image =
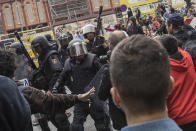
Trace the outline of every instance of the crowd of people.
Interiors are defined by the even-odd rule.
[[[127,26],[123,27],[120,27],[129,34],[135,34],[139,33],[140,34],[144,34],[148,36],[151,36],[159,34],[159,35],[166,34],[167,34],[167,31],[165,25],[165,19],[166,21],[165,14],[166,16],[169,12],[171,14],[176,13],[180,14],[180,15],[189,19],[193,19],[196,15],[195,9],[192,2],[189,6],[185,5],[180,9],[181,8],[173,8],[170,6],[166,7],[163,3],[159,3],[155,11],[155,15],[154,17],[150,14],[142,15],[140,9],[138,8],[136,8],[133,12],[131,8],[128,8],[127,14],[128,18],[125,25]],[[124,26],[122,23],[119,25]],[[135,11],[135,16],[134,14]],[[168,9],[168,13],[167,11]]]
[[[22,56],[23,61],[28,61],[25,57],[20,47],[21,43],[8,49],[0,49],[0,131],[33,131],[31,118],[31,114],[37,114],[37,118],[40,126],[43,131],[50,131],[47,121],[51,121],[58,131],[84,131],[84,124],[89,114],[94,121],[94,124],[97,131],[112,131],[113,129],[124,131],[139,131],[143,130],[148,131],[196,131],[196,125],[196,40],[195,29],[184,23],[184,17],[175,11],[167,13],[164,6],[160,4],[158,11],[159,15],[155,18],[149,16],[145,16],[141,20],[141,12],[137,9],[137,14],[135,18],[130,8],[128,12],[129,18],[127,29],[120,24],[117,24],[114,31],[109,34],[109,38],[107,41],[103,36],[96,35],[95,26],[91,24],[85,25],[82,29],[82,33],[78,31],[76,37],[69,32],[59,38],[59,42],[55,40],[49,35],[41,36],[37,36],[32,40],[31,45],[32,49],[38,60],[39,67],[33,68],[26,67],[30,70],[24,73],[22,70],[15,72],[21,66],[16,60]],[[74,114],[72,123],[68,120],[68,116],[66,110],[74,105]],[[24,78],[29,77],[30,85],[26,86],[20,81],[22,73]],[[152,33],[148,35],[143,31],[142,24],[146,27],[146,32],[148,31]],[[67,87],[72,93],[67,95]]]

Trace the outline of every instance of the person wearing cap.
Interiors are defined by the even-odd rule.
[[[65,62],[63,71],[61,73],[58,78],[56,83],[53,87],[57,89],[60,87],[65,85],[69,88],[73,95],[74,94],[80,94],[87,91],[85,91],[87,87],[91,87],[89,85],[101,67],[101,65],[98,60],[98,59],[95,54],[88,53],[88,51],[86,47],[86,43],[79,39],[74,39],[68,44],[69,57]],[[97,104],[97,101],[93,99],[90,105],[88,103],[80,102],[75,105],[74,110],[74,114],[73,121],[71,125],[71,131],[84,131],[84,127],[83,125],[86,120],[87,116],[90,114],[93,119],[95,122],[95,126],[98,131],[110,131],[108,117],[104,109],[103,104]]]
[[[104,43],[107,43],[105,42],[105,38],[101,36],[97,36],[96,38],[95,30],[95,26],[91,24],[89,24],[85,25],[83,28],[82,26],[82,30],[84,37],[88,42],[86,42],[87,44],[87,50],[91,53],[96,54],[98,57],[102,55],[106,55],[108,50],[109,50],[108,46]]]
[[[189,32],[191,32],[195,29],[189,27],[189,26],[184,23],[184,19],[181,15],[177,13],[172,13],[174,14],[165,14],[164,17],[166,20],[166,26],[168,33],[173,35],[177,38],[178,42],[178,46],[182,48],[184,45],[189,39]]]
[[[177,46],[178,43],[176,38],[174,36],[170,35],[166,34],[168,35],[162,35],[159,40],[163,46],[164,46],[167,51],[169,56],[170,66],[170,74],[173,78],[175,82],[171,92],[170,93],[167,98],[167,105],[168,113],[169,117],[175,121],[183,130],[184,131],[195,131],[196,129],[196,87],[196,75],[193,62],[191,57],[189,53],[183,50]]]

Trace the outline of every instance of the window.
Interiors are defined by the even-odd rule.
[[[114,4],[119,4],[119,0],[114,0]]]
[[[100,4],[99,6],[99,0],[94,0],[94,6],[95,8],[99,8]]]
[[[13,21],[12,17],[11,10],[7,5],[5,8],[5,13],[6,21],[8,26],[13,26]]]
[[[40,21],[41,20],[45,19],[44,18],[42,10],[42,6],[40,0],[36,0],[37,8],[38,13]]]
[[[104,7],[105,5],[106,7],[110,5],[109,4],[108,0],[103,0]]]
[[[16,2],[15,8],[16,18],[19,25],[22,25],[22,20],[21,11],[19,6]]]
[[[34,21],[34,17],[32,9],[31,4],[32,3],[28,2],[26,4],[27,13],[29,21],[32,22]]]

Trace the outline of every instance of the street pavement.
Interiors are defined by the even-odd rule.
[[[87,120],[84,125],[85,131],[96,131],[94,124],[94,121],[91,119],[90,114],[87,119]],[[73,107],[68,110],[66,111],[69,112],[72,114],[70,118],[69,116],[69,121],[72,122],[73,118],[73,110],[74,108]],[[49,122],[49,126],[51,130],[52,131],[57,131],[57,130],[51,122]],[[40,127],[41,126],[34,126],[33,129],[35,131],[42,131]]]
[[[86,121],[84,124],[84,131],[96,131],[96,129],[94,125],[94,121],[90,116],[89,114]],[[74,107],[73,107],[69,109],[65,112],[70,112],[71,113],[71,117],[69,117],[69,120],[71,124],[73,120],[73,113]],[[52,131],[57,131],[57,130],[51,122],[49,122],[49,126],[51,130]],[[35,126],[33,127],[33,131],[42,131],[39,125],[37,126]],[[66,90],[69,95],[71,92],[70,93],[69,89]],[[113,129],[113,131],[117,131],[115,130]]]

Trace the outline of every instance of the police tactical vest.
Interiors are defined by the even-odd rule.
[[[38,70],[35,70],[32,77],[30,81],[31,81],[32,86],[34,86],[36,88],[41,89],[48,90],[49,87],[48,80],[49,82],[48,78],[49,74],[46,74],[46,69],[45,69],[46,67],[45,66],[49,57],[52,55],[58,53],[55,51],[50,51],[50,52],[46,54],[43,60],[39,60],[39,66]]]
[[[70,89],[72,93],[84,93],[84,88],[88,85],[95,75],[96,74],[96,70],[93,64],[95,56],[97,55],[89,53],[86,56],[84,61],[80,64],[73,64],[70,59],[70,58],[66,60],[64,70],[70,70],[69,77],[68,75],[70,83],[69,84],[69,89]],[[66,75],[65,77],[67,77]]]

